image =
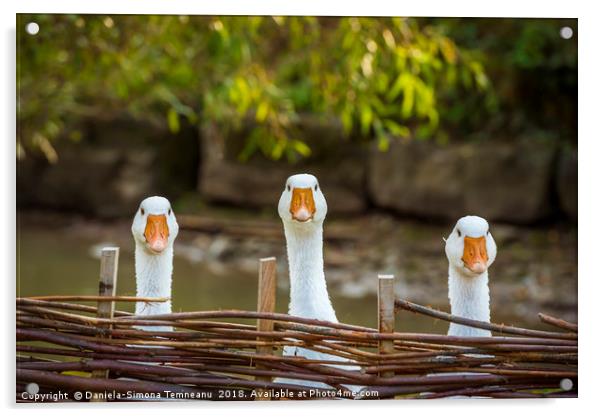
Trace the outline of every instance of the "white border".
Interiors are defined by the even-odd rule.
[[[522,0],[508,0],[501,2],[480,2],[464,0],[448,1],[391,1],[381,0],[359,1],[334,1],[312,0],[297,1],[265,0],[258,1],[232,0],[221,2],[212,1],[160,0],[145,0],[142,7],[138,1],[109,0],[87,4],[77,0],[61,0],[50,2],[43,2],[35,0],[21,0],[17,10],[21,12],[45,12],[64,13],[76,11],[92,13],[128,13],[169,14],[225,14],[240,15],[253,14],[276,15],[328,15],[332,16],[347,15],[386,16],[390,15],[413,16],[463,16],[467,17],[484,16],[523,17],[577,17],[578,11],[575,4],[570,2],[546,1],[545,8],[538,7]]]
[[[0,84],[4,93],[0,110],[2,132],[1,153],[4,158],[2,169],[0,217],[2,223],[1,264],[6,266],[1,279],[5,286],[3,311],[8,315],[5,322],[5,342],[1,344],[4,362],[0,390],[3,405],[9,413],[19,410],[27,414],[62,415],[84,414],[93,416],[121,409],[153,416],[169,414],[188,415],[226,415],[236,413],[244,417],[258,415],[279,414],[307,416],[308,412],[328,413],[341,412],[362,415],[374,411],[381,413],[412,413],[444,415],[471,415],[504,416],[520,410],[545,415],[576,415],[597,408],[601,373],[597,333],[602,330],[595,306],[602,291],[602,279],[597,260],[599,256],[602,208],[600,191],[602,176],[600,158],[602,154],[602,137],[600,125],[601,76],[600,42],[602,38],[600,18],[595,9],[595,2],[575,2],[551,0],[540,2],[509,0],[494,2],[460,0],[450,1],[414,1],[372,0],[355,2],[316,0],[276,0],[264,1],[232,0],[223,2],[180,0],[104,0],[100,2],[86,2],[71,0],[38,1],[21,0],[18,5],[1,3],[2,45]],[[579,314],[581,327],[580,346],[580,400],[511,401],[507,400],[418,402],[414,401],[348,402],[313,402],[309,403],[287,402],[255,404],[239,403],[164,404],[142,405],[138,404],[112,405],[108,409],[102,405],[65,406],[57,405],[42,408],[30,406],[13,406],[14,345],[15,209],[15,62],[15,12],[43,12],[181,14],[358,15],[545,17],[579,17],[579,27],[576,31],[579,39]]]

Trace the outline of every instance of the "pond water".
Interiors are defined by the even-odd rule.
[[[120,254],[117,295],[135,295],[133,243],[127,222],[101,223],[86,220],[66,221],[63,217],[35,220],[27,216],[20,216],[18,236],[17,294],[21,296],[48,295],[96,295],[98,290],[99,254],[101,246],[118,245],[121,249]],[[220,239],[232,242],[224,237],[209,236],[184,230],[178,238],[175,253],[172,303],[174,311],[230,309],[256,310],[257,286],[256,259],[245,250],[242,244],[233,247],[228,256],[213,257],[207,256]],[[338,252],[353,251],[346,246],[338,250],[334,244],[326,253],[327,276],[332,301],[340,322],[376,327],[376,279],[374,274],[365,274],[339,258]],[[434,240],[431,227],[413,226],[412,237],[423,245],[413,245],[420,254],[406,253],[406,270],[397,272],[402,278],[397,290],[412,295],[409,299],[449,311],[446,298],[445,259],[441,259],[440,243],[434,251],[425,250],[424,241]],[[492,316],[495,321],[542,328],[540,323],[532,319],[532,311],[518,308],[522,305],[536,304],[536,310],[543,304],[537,300],[529,298],[528,277],[512,276],[496,283],[491,297],[498,300],[492,303]],[[399,313],[396,328],[403,331],[446,333],[447,323],[408,313]],[[279,257],[279,283],[277,299],[277,311],[286,313],[288,301],[288,280],[282,242],[276,241],[273,245]],[[559,314],[570,319],[575,319],[576,311],[576,275],[574,282],[560,293],[568,293],[559,301],[560,311],[552,305],[543,311]],[[431,281],[420,265],[436,265]],[[117,309],[133,311],[133,303],[118,303]],[[571,264],[573,249],[569,248],[569,255],[565,254],[564,267]],[[495,270],[497,274],[517,266],[512,261],[507,268],[502,265]],[[258,246],[249,238],[244,242],[255,250]],[[515,309],[508,308],[508,302],[513,300],[518,303]],[[433,262],[416,261],[417,257],[433,259]],[[201,249],[204,241],[209,241],[209,249]],[[520,297],[521,289],[528,292]],[[525,319],[527,310],[531,319]]]
[[[80,238],[69,238],[68,235],[57,236],[56,231],[42,229],[34,230],[25,229],[20,233],[19,246],[19,262],[17,286],[17,293],[21,296],[52,295],[96,295],[98,290],[99,261],[97,252],[100,248],[99,242]],[[174,312],[181,311],[229,309],[255,310],[257,301],[257,275],[244,270],[228,269],[217,271],[202,263],[193,262],[183,257],[175,256],[174,261],[174,272],[172,305]],[[373,327],[376,327],[376,297],[370,294],[360,298],[348,297],[335,293],[331,297],[340,321]],[[135,295],[134,255],[133,248],[121,247],[120,252],[117,295]],[[413,330],[445,331],[446,324],[425,318],[418,323],[415,316],[412,325],[406,328]],[[288,286],[279,284],[277,296],[277,311],[286,313],[288,305]],[[117,303],[116,309],[133,312],[133,303]],[[280,280],[287,278],[281,274]]]

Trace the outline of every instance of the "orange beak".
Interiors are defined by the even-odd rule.
[[[316,210],[313,195],[312,188],[293,188],[290,210],[293,220],[304,222],[312,220]]]
[[[151,250],[158,253],[162,252],[167,246],[169,231],[165,215],[148,215],[144,235]]]
[[[485,237],[473,238],[465,236],[464,241],[464,250],[462,260],[467,268],[474,273],[482,274],[487,268],[487,264],[488,258]]]

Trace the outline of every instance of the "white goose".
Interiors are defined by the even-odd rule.
[[[171,297],[173,262],[173,244],[178,234],[179,227],[169,201],[165,197],[154,196],[143,200],[134,218],[131,228],[135,243],[136,292],[138,297]],[[136,315],[143,315],[166,314],[171,313],[171,301],[156,303],[136,302]],[[172,331],[171,326],[144,326],[143,330],[156,331]]]
[[[488,269],[495,260],[497,252],[496,244],[489,230],[489,226],[486,220],[477,216],[465,216],[459,220],[446,241],[445,249],[449,264],[449,270],[448,287],[452,314],[462,317],[486,322],[490,322],[490,302],[488,280]],[[460,336],[488,337],[492,335],[490,331],[451,323],[447,335]]]
[[[279,201],[278,211],[283,223],[286,240],[290,283],[290,295],[289,314],[307,318],[323,320],[338,323],[336,315],[328,294],[324,271],[323,252],[323,225],[327,212],[326,200],[321,190],[316,177],[308,174],[298,174],[289,177]],[[283,354],[287,356],[300,356],[310,359],[328,360],[346,362],[343,358],[296,347],[285,347]],[[300,385],[323,388],[328,388],[326,384],[286,379],[277,379],[277,382],[294,383]],[[355,366],[339,366],[348,370],[358,370]]]
[[[283,222],[287,246],[290,280],[290,295],[289,314],[309,318],[338,322],[336,315],[328,294],[323,265],[323,224],[327,211],[327,203],[315,176],[307,174],[300,174],[289,177],[279,202],[278,210]]]
[[[490,322],[490,302],[488,282],[488,269],[494,261],[497,253],[497,248],[494,240],[489,230],[489,226],[486,220],[477,216],[466,216],[458,220],[448,238],[444,239],[446,243],[445,250],[449,263],[448,290],[452,314],[457,316],[486,322]],[[454,323],[450,323],[448,335],[464,337],[491,337],[491,332],[487,330],[474,328]],[[475,372],[444,372],[435,374],[426,374],[431,377],[442,376],[475,375]],[[446,397],[453,399],[478,398],[488,398],[481,396],[460,396]],[[471,354],[469,356],[485,358],[489,355]],[[427,395],[432,393],[425,392],[420,395]],[[478,373],[478,375],[490,375],[483,373]]]

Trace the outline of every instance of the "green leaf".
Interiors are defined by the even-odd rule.
[[[345,109],[340,115],[340,119],[343,126],[344,134],[349,135],[350,134],[353,128],[353,116],[351,112],[352,109]]]
[[[410,131],[408,127],[401,125],[394,121],[389,119],[384,119],[383,122],[384,127],[392,134],[396,136],[398,136],[406,138],[410,136]]]
[[[258,105],[256,112],[256,120],[261,123],[265,121],[269,112],[270,108],[269,102],[263,101]]]
[[[389,144],[389,139],[386,135],[382,135],[377,138],[377,142],[378,150],[382,152],[384,152],[388,151],[390,143]]]
[[[407,78],[406,74],[402,73],[396,79],[393,85],[389,91],[387,95],[387,100],[391,102],[397,98],[403,89],[406,82],[407,82]]]
[[[273,145],[271,151],[270,155],[272,159],[276,160],[280,159],[283,153],[286,149],[286,139],[281,139],[279,140],[275,140]]]
[[[170,108],[167,113],[167,120],[169,129],[171,133],[178,133],[180,129],[179,115],[178,114],[173,108]]]
[[[414,94],[415,92],[414,85],[409,83],[405,85],[403,98],[401,110],[402,117],[406,119],[410,117],[412,113],[412,110],[414,106]]]
[[[311,148],[305,143],[299,140],[291,140],[291,145],[295,151],[299,154],[304,157],[308,157],[311,153]]]
[[[368,135],[370,130],[371,125],[373,118],[373,113],[371,107],[366,104],[363,104],[360,109],[360,125],[361,131],[363,135]]]

